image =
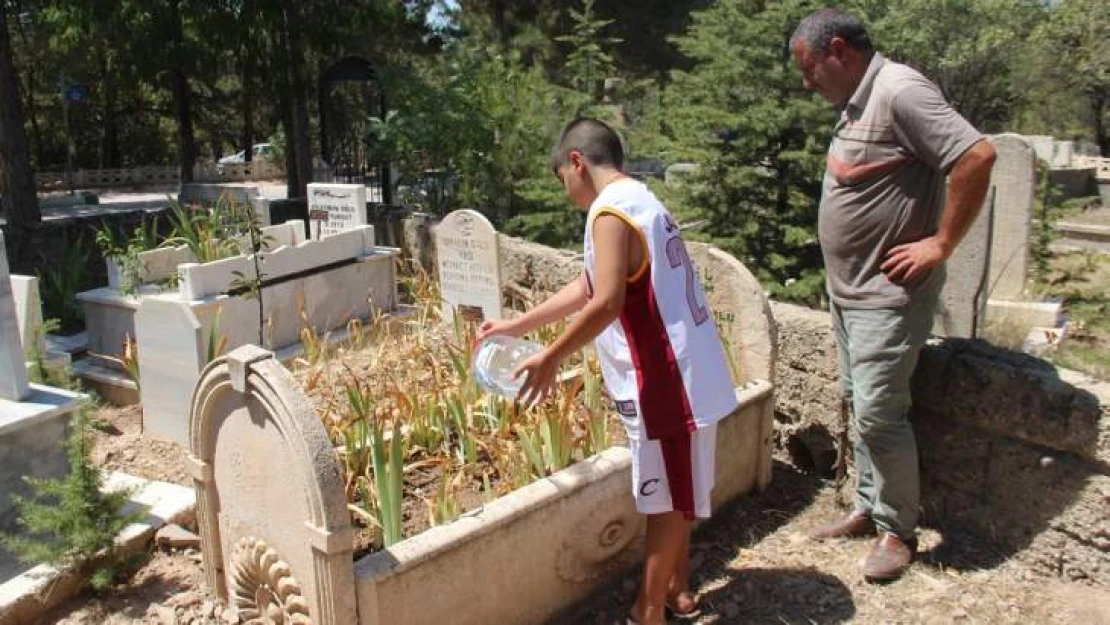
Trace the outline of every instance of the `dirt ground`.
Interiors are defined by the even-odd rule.
[[[888,585],[870,585],[861,580],[857,565],[869,549],[867,541],[814,542],[807,537],[816,526],[838,514],[832,485],[779,461],[771,487],[765,492],[748,496],[724,510],[696,531],[692,553],[693,584],[701,594],[703,610],[697,624],[785,623],[1053,623],[1083,625],[1110,625],[1110,588],[1066,583],[1034,573],[1019,554],[989,568],[976,563],[997,561],[989,545],[969,536],[943,536],[931,530],[922,531],[922,557],[902,580]],[[102,596],[80,595],[46,616],[42,623],[117,625],[140,623],[220,624],[236,622],[234,613],[219,605],[203,588],[203,565],[201,553],[154,550],[132,578]],[[188,484],[180,462],[186,452],[175,445],[153,441],[138,432],[138,408],[101,410],[102,430],[96,435],[95,458],[105,466],[147,477]],[[555,625],[622,624],[638,580],[635,570],[625,576],[551,622]]]

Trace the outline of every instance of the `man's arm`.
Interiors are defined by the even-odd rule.
[[[585,273],[583,272],[577,278],[539,305],[534,307],[523,315],[514,319],[493,320],[483,323],[475,337],[478,341],[495,334],[500,334],[518,337],[526,334],[536,328],[560,320],[581,309],[588,302]]]
[[[949,258],[972,225],[981,208],[989,186],[991,172],[996,156],[993,146],[985,139],[974,144],[961,155],[950,170],[947,199],[937,234],[915,242],[896,246],[889,251],[881,268],[892,282],[900,284],[911,282],[925,272],[939,265]]]
[[[582,348],[619,317],[624,303],[630,267],[631,246],[638,242],[631,226],[617,216],[603,213],[596,217],[592,225],[595,251],[594,266],[594,293],[583,308],[581,313],[556,340],[541,353],[523,362],[514,375],[527,375],[518,396],[527,404],[544,399],[553,392],[560,362],[566,357]]]

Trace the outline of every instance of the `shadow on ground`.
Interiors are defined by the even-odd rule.
[[[703,619],[719,623],[838,623],[852,618],[855,610],[850,591],[835,577],[813,570],[794,568],[733,568],[732,562],[742,550],[753,548],[767,536],[784,526],[813,503],[823,484],[819,479],[802,473],[785,463],[776,462],[771,489],[748,495],[718,511],[712,520],[698,527],[694,534],[691,557],[692,587],[702,587],[709,583],[713,588],[702,596]],[[628,571],[585,601],[550,620],[548,625],[621,624],[639,583],[639,567]]]

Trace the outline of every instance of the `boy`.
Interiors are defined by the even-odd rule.
[[[525,376],[519,396],[526,404],[548,398],[554,390],[560,361],[594,339],[605,383],[628,432],[633,459],[633,488],[637,509],[647,516],[646,555],[641,586],[628,621],[633,625],[665,624],[665,610],[691,617],[697,614],[697,603],[688,586],[689,540],[694,517],[708,518],[713,480],[717,421],[735,410],[738,404],[722,346],[702,289],[673,218],[647,187],[622,173],[623,152],[619,136],[602,121],[578,118],[565,128],[553,153],[552,165],[573,204],[588,212],[584,250],[585,272],[555,295],[517,319],[484,322],[477,339],[499,334],[518,336],[581,310],[564,333],[541,353],[523,362],[515,374]]]

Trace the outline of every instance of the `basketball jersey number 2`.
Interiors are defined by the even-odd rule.
[[[685,290],[687,302],[696,326],[699,326],[709,319],[709,315],[707,307],[698,303],[697,298],[697,276],[687,250],[680,236],[674,236],[666,242],[666,252],[670,267],[674,269],[684,265],[686,276],[686,286]]]

